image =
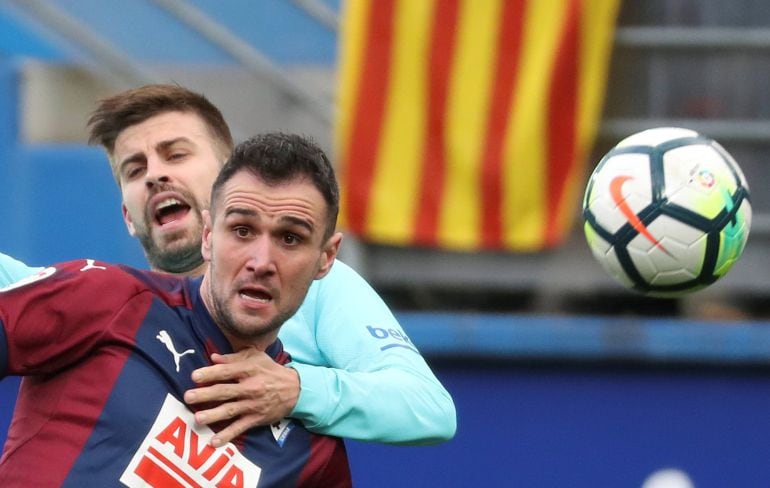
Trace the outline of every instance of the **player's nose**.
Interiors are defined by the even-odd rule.
[[[160,158],[156,156],[148,158],[146,171],[145,172],[145,184],[149,189],[159,184],[168,183],[171,181],[168,165],[164,164]]]
[[[258,275],[274,273],[277,269],[275,259],[274,244],[268,235],[261,235],[251,241],[249,245],[249,258],[245,266],[249,272]]]

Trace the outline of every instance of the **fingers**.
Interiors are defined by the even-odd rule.
[[[242,396],[241,388],[238,384],[226,383],[192,389],[185,392],[184,399],[187,404],[199,404],[209,402],[221,402],[238,398]]]
[[[209,425],[227,420],[231,420],[231,424],[246,425],[244,431],[252,427],[267,425],[282,420],[283,416],[269,415],[273,412],[260,410],[255,403],[246,401],[232,402],[208,409],[199,411],[195,413],[196,422],[201,425]]]
[[[261,422],[257,416],[248,415],[246,416],[242,416],[231,423],[225,428],[216,433],[214,437],[211,439],[210,444],[215,447],[219,447],[231,441],[251,428],[260,425],[264,425],[271,422]]]
[[[250,417],[261,420],[263,417],[260,412],[251,411],[250,405],[244,400],[239,402],[230,402],[208,409],[199,411],[195,413],[195,419],[198,424],[203,425],[209,425],[226,420],[231,420],[231,423],[239,423],[245,418]]]
[[[299,396],[300,386],[299,376],[296,370],[279,364],[263,352],[251,348],[231,354],[221,355],[212,355],[213,365],[198,369],[193,372],[192,378],[196,383],[206,385],[186,391],[183,398],[187,404],[211,407],[195,413],[196,422],[202,425],[209,425],[222,422],[228,422],[227,426],[214,437],[212,444],[228,442],[248,429],[273,423],[289,415],[295,406]]]
[[[193,371],[192,376],[192,380],[199,384],[227,382],[255,376],[260,372],[261,368],[272,366],[274,362],[268,355],[252,348],[248,348],[235,353],[223,355],[217,354],[212,354],[211,358],[215,365],[199,368]]]
[[[237,352],[226,354],[213,353],[211,356],[212,362],[219,364],[224,364],[233,363],[249,359],[251,357],[262,355],[267,356],[264,352],[259,351],[253,347],[247,347]]]
[[[238,375],[242,375],[241,369],[230,364],[216,364],[216,365],[199,368],[193,371],[191,377],[194,382],[198,384],[202,384],[211,383],[231,381],[239,379]]]
[[[228,420],[230,421],[227,426],[215,434],[210,443],[214,446],[218,447],[230,441],[250,429],[256,427],[271,424],[282,419],[283,417],[268,416],[264,413],[255,409],[255,402],[241,401],[239,402],[231,402],[209,409],[200,411],[195,413],[195,419],[198,424],[203,425],[209,425]]]

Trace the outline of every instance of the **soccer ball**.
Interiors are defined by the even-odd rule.
[[[584,231],[591,251],[607,273],[625,286],[651,296],[673,297],[704,288],[726,274],[743,252],[749,233],[752,213],[747,182],[739,166],[726,150],[715,141],[692,130],[681,128],[654,128],[637,133],[622,140],[602,158],[589,179],[583,202]]]

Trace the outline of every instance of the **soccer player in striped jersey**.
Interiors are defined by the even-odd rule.
[[[7,487],[54,486],[216,486],[225,487],[352,486],[344,445],[340,438],[310,433],[300,422],[284,419],[266,427],[252,428],[229,444],[207,445],[215,431],[199,423],[182,400],[194,370],[208,363],[208,355],[250,348],[261,352],[278,364],[290,361],[277,337],[281,325],[297,311],[312,281],[324,277],[333,266],[342,237],[335,229],[339,198],[334,172],[323,151],[306,138],[278,133],[256,136],[237,146],[213,186],[210,211],[203,210],[203,258],[208,265],[201,278],[176,277],[88,260],[78,260],[49,267],[26,283],[10,286],[0,293],[0,375],[25,375],[0,470],[0,485]]]
[[[358,274],[339,261],[327,276],[313,283],[299,311],[282,326],[280,337],[294,360],[283,368],[262,353],[249,348],[232,354],[212,356],[215,364],[195,371],[200,388],[191,389],[184,399],[191,405],[207,406],[195,414],[200,423],[231,422],[212,439],[213,444],[226,442],[250,427],[269,424],[288,416],[302,421],[311,431],[361,440],[405,444],[428,444],[452,439],[457,425],[453,401],[376,292]],[[153,270],[195,276],[206,267],[200,253],[202,210],[208,207],[208,189],[233,146],[230,132],[218,109],[202,96],[176,85],[150,85],[118,94],[101,102],[90,120],[91,141],[105,147],[123,198],[123,215],[129,232],[140,240]],[[11,263],[16,278],[23,274]]]

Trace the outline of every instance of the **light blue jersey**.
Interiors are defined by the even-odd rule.
[[[314,432],[358,440],[405,444],[426,444],[447,440],[453,437],[456,429],[456,412],[451,396],[440,383],[381,298],[357,272],[337,260],[328,275],[313,282],[299,311],[282,326],[279,337],[294,360],[290,365],[299,372],[301,388],[299,399],[292,414]],[[0,288],[40,271],[0,253]]]
[[[0,252],[0,289],[6,286],[38,272],[44,268],[30,267],[23,263]]]

